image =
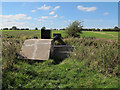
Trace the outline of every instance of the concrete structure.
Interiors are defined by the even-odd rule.
[[[53,48],[51,46],[53,42],[52,43],[52,39],[28,39],[27,41],[26,39],[23,45],[20,53],[23,58],[25,59],[38,60],[48,60],[50,56],[50,50]]]
[[[61,34],[54,34],[54,36],[52,40],[51,37],[51,30],[46,30],[42,29],[41,32],[41,39],[29,39],[24,41],[26,42],[24,42],[22,47],[21,50],[20,54],[19,59],[23,59],[38,60],[48,60],[49,58],[58,59],[63,59],[67,57],[69,53],[73,50],[73,47],[69,45],[68,44],[67,46],[63,40],[62,41]],[[58,43],[59,41],[61,45],[54,45],[54,43],[57,39]]]
[[[51,55],[53,59],[61,60],[68,57],[71,52],[73,51],[73,47],[70,45],[54,45],[53,49],[53,53]]]
[[[27,39],[29,40],[25,40],[25,42],[24,42],[22,47],[21,50],[19,59],[23,59],[36,60],[48,60],[49,58],[56,59],[60,60],[65,58],[73,51],[73,47],[70,45],[54,45],[54,39]]]
[[[51,39],[51,30],[49,30],[41,29],[41,39]]]

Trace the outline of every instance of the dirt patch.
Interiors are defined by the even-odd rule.
[[[113,37],[117,37],[117,36],[110,34],[105,33],[101,32],[92,32],[95,33],[104,34],[109,35]]]

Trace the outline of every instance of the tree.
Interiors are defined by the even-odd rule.
[[[115,29],[119,29],[116,25],[114,28]]]
[[[82,27],[82,21],[75,21],[69,25],[66,29],[65,31],[68,37],[80,37],[80,33],[83,33],[81,32],[82,30],[83,25]]]
[[[3,28],[3,30],[8,30],[8,28]]]
[[[29,30],[29,28],[24,29],[27,30]]]
[[[26,30],[23,28],[21,28],[21,30]]]
[[[42,26],[41,30],[45,30],[47,28],[43,27]]]
[[[17,30],[17,28],[18,27],[14,26],[13,25],[12,30]]]
[[[38,30],[37,26],[35,29],[36,30]]]
[[[99,27],[98,29],[97,27],[97,31],[100,31]]]
[[[96,29],[94,28],[92,28],[92,31],[96,31]]]
[[[12,30],[12,28],[8,29],[11,30]]]

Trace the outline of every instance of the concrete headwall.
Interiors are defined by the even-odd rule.
[[[52,42],[52,39],[28,39],[27,41],[26,39],[23,45],[20,53],[23,58],[24,56],[24,59],[39,60],[48,60],[50,55],[50,51]]]

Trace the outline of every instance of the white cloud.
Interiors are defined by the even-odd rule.
[[[36,12],[36,10],[31,10],[31,12]]]
[[[49,16],[43,16],[39,18],[43,19],[48,19],[57,18],[58,17],[57,13],[55,16],[47,17]]]
[[[59,16],[57,14],[54,16],[52,17],[56,18]]]
[[[60,8],[60,6],[56,6],[53,10],[56,10]]]
[[[34,18],[34,20],[41,21],[46,21],[44,19],[40,17],[41,18]]]
[[[70,20],[64,20],[64,23],[71,23],[73,21],[69,19]]]
[[[103,13],[103,15],[110,15],[108,14],[110,13],[107,12]]]
[[[32,17],[27,17],[28,20],[32,19]]]
[[[18,14],[14,15],[0,15],[0,18],[2,18],[2,27],[12,27],[13,25],[20,26],[21,26],[21,27],[26,25],[27,27],[27,22],[26,21],[22,22],[24,21],[21,22],[21,20],[29,20],[33,18],[31,17],[27,17],[27,15],[23,14]]]
[[[36,9],[44,10],[48,10],[52,7],[50,6],[46,6],[46,4],[43,4],[45,5],[39,8]]]
[[[51,15],[52,15],[56,12],[53,11],[48,14]]]
[[[88,12],[94,11],[98,8],[94,7],[89,7],[77,6],[78,10],[80,10]]]
[[[45,16],[40,17],[43,19],[49,19],[51,17]]]
[[[30,23],[26,22],[21,22],[13,21],[11,22],[4,22],[1,24],[0,22],[0,26],[3,28],[6,27],[11,28],[12,26],[23,27],[28,27],[28,24]]]
[[[27,17],[27,15],[23,14],[18,14],[14,15],[0,15],[0,18],[2,18],[4,22],[5,21],[11,21],[20,20],[24,20],[28,19],[29,20],[33,18],[31,17]]]
[[[37,20],[41,22],[45,21],[46,20],[40,19]]]
[[[16,20],[27,19],[27,18],[25,14],[17,14],[10,17],[14,19]]]

